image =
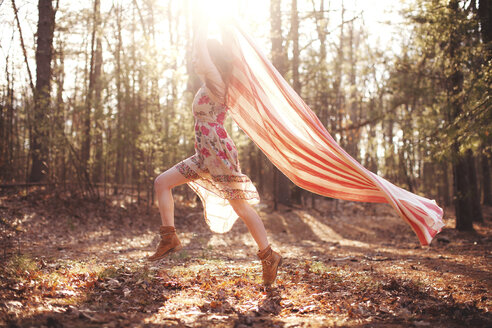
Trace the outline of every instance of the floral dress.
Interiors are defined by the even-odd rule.
[[[204,206],[204,215],[207,223],[214,232],[226,232],[230,229],[238,217],[229,203],[230,199],[245,199],[251,204],[259,203],[259,196],[255,187],[247,176],[241,173],[236,146],[224,128],[224,122],[228,108],[224,105],[214,102],[211,98],[209,89],[205,85],[200,88],[195,97],[192,106],[195,123],[195,154],[174,166],[183,176],[190,180],[188,184],[200,197]]]

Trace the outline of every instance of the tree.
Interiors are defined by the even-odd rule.
[[[451,152],[453,161],[452,164],[454,179],[453,187],[455,204],[456,218],[456,229],[461,230],[473,230],[473,200],[472,183],[472,179],[468,168],[469,164],[465,156],[461,151],[461,143],[459,139],[455,139],[452,144]],[[458,28],[451,27],[447,49],[447,54],[450,60],[451,72],[447,82],[447,89],[449,96],[450,107],[448,116],[451,123],[458,119],[463,112],[463,97],[464,75],[460,66],[460,52],[463,40],[463,36]],[[457,0],[451,0],[449,4],[450,17],[462,17],[463,13]]]
[[[412,141],[408,144],[412,149],[406,151],[416,159],[411,166],[420,170],[421,158],[428,153],[435,162],[450,162],[452,170],[453,188],[453,198],[456,215],[456,229],[461,230],[473,230],[473,219],[481,220],[480,205],[477,191],[475,161],[478,152],[488,148],[484,143],[487,135],[486,131],[491,127],[490,111],[487,111],[487,96],[490,86],[491,63],[484,60],[487,50],[480,37],[479,28],[479,17],[475,12],[475,2],[453,1],[418,1],[417,14],[408,15],[415,24],[415,36],[409,45],[411,50],[407,63],[411,75],[406,79],[412,82],[412,87],[407,88],[409,97],[403,96],[403,100],[413,99],[409,104],[414,108],[411,116],[426,119],[417,119],[409,130],[414,136],[419,135],[417,142]],[[441,173],[444,181],[447,175],[447,165],[435,165],[442,168]],[[483,175],[487,176],[487,170],[483,170]],[[446,189],[446,180],[442,186]]]
[[[38,5],[39,17],[37,29],[36,69],[36,85],[34,97],[34,120],[31,132],[30,144],[31,148],[32,164],[29,180],[33,182],[37,182],[42,180],[46,176],[48,168],[46,165],[46,159],[48,154],[48,150],[46,146],[47,141],[46,138],[48,127],[44,121],[50,105],[51,77],[52,73],[51,68],[51,63],[53,52],[53,38],[55,23],[55,13],[51,0],[39,0]]]
[[[101,42],[99,34],[100,14],[100,5],[99,0],[94,0],[92,26],[90,62],[89,73],[89,83],[87,91],[83,127],[83,136],[81,154],[81,158],[84,168],[88,170],[88,162],[90,157],[91,141],[91,116],[92,110],[96,101],[95,97],[95,93],[100,91],[96,89],[100,77],[101,67],[101,57],[102,55],[100,47]]]
[[[292,58],[291,62],[292,80],[292,85],[297,94],[301,95],[301,87],[302,87],[299,74],[299,59],[300,55],[299,44],[299,18],[298,13],[297,0],[292,0],[291,5],[291,20],[290,39],[292,42]],[[298,204],[301,204],[302,189],[295,185],[291,185],[291,196],[292,200]]]
[[[286,56],[283,45],[281,12],[281,0],[271,0],[270,7],[271,26],[272,60],[272,64],[274,65],[281,75],[285,75],[286,71]],[[277,168],[273,166],[274,180],[273,184],[274,188],[273,192],[274,204],[275,209],[277,209],[277,203],[285,205],[290,205],[290,187],[289,189],[290,182],[287,177],[280,172]]]
[[[481,146],[481,154],[480,158],[482,175],[482,202],[486,205],[492,206],[492,194],[491,181],[490,164],[492,140],[492,136],[484,134]],[[483,43],[485,44],[486,55],[485,56],[485,61],[489,63],[492,61],[492,5],[490,1],[486,0],[480,0],[477,13],[480,21],[480,31]],[[485,83],[489,85],[492,83],[492,74],[491,74],[485,70],[483,72],[485,76]]]

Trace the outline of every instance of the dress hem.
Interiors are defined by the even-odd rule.
[[[191,183],[196,184],[219,197],[223,199],[232,200],[241,199],[249,201],[254,200],[259,200],[259,195],[257,191],[245,191],[240,189],[218,190],[211,190],[211,188],[206,188],[204,184],[200,183],[200,180],[207,180],[203,178],[188,165],[182,161],[175,166],[178,171],[187,179],[191,181],[186,182],[189,184]],[[249,181],[249,178],[239,176],[227,175],[219,175],[215,176],[211,175],[213,182],[244,182]]]

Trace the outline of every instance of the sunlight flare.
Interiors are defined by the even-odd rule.
[[[231,17],[237,4],[237,1],[231,0],[210,0],[206,1],[195,1],[198,5],[200,12],[208,16],[210,20],[214,21],[226,18]]]

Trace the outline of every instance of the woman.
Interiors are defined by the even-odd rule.
[[[271,249],[262,220],[251,205],[259,202],[258,193],[249,178],[241,172],[236,147],[223,126],[227,111],[226,100],[232,66],[227,49],[216,40],[207,40],[207,22],[203,21],[198,31],[198,35],[194,43],[193,65],[196,73],[204,83],[195,96],[192,107],[195,120],[195,154],[158,176],[155,181],[155,186],[162,223],[160,228],[161,240],[155,253],[147,259],[153,261],[161,259],[171,252],[182,248],[174,226],[174,205],[171,189],[187,182],[200,197],[203,203],[206,221],[214,231],[225,232],[229,230],[237,217],[241,218],[247,226],[258,246],[259,250],[257,254],[262,264],[264,285],[271,285],[276,279],[278,267],[282,261],[282,257]],[[231,206],[235,213],[227,213]]]

